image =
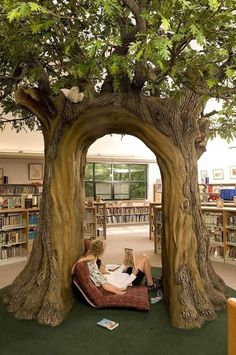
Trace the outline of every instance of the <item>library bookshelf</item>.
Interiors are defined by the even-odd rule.
[[[199,188],[200,198],[202,203],[206,203],[210,201],[214,201],[218,199],[219,198],[221,198],[225,200],[225,202],[232,202],[234,198],[235,195],[236,197],[236,184],[234,183],[225,183],[221,184],[213,183],[205,184],[201,183],[197,185],[199,186]],[[153,202],[155,202],[161,204],[162,194],[162,185],[161,181],[156,182],[158,183],[153,184]]]
[[[236,206],[232,204],[228,206],[220,208],[211,205],[206,207],[206,205],[201,207],[203,215],[203,219],[206,225],[209,232],[210,242],[210,248],[209,252],[212,260],[222,262],[231,263],[236,265]],[[156,254],[161,252],[162,223],[162,205],[157,205],[152,207],[153,211],[153,217],[151,221],[150,228],[152,228],[152,232],[154,237],[154,250]]]
[[[37,207],[40,205],[40,201],[42,193],[43,185],[39,184],[0,184],[0,207],[7,208],[20,208],[20,207],[24,208]]]
[[[23,194],[39,195],[42,194],[42,190],[43,186],[42,184],[0,184],[0,196],[19,196]]]
[[[96,219],[97,237],[98,237],[102,239],[106,239],[106,227],[107,221],[106,223],[107,216],[106,203],[104,202],[94,202],[94,205],[96,209]]]
[[[156,215],[157,211],[155,207],[161,206],[162,205],[158,202],[150,202],[149,207],[149,238],[150,240],[153,239],[155,231],[156,231],[156,221],[157,223]]]
[[[106,210],[107,223],[110,227],[112,225],[133,224],[147,224],[149,220],[149,203],[142,201],[138,201],[132,200],[134,201],[114,201],[107,203]]]
[[[0,212],[0,261],[4,261],[10,259],[21,257],[24,257],[28,255],[28,210],[24,209],[1,209]]]
[[[96,208],[95,206],[91,206],[91,207],[86,206],[85,209],[84,228],[84,239],[95,239],[97,235],[97,217]]]

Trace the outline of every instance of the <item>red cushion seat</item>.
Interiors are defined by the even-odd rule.
[[[93,307],[98,308],[115,308],[119,307],[124,308],[131,308],[140,310],[144,311],[148,311],[150,307],[148,296],[148,291],[147,287],[143,286],[129,286],[126,291],[124,295],[117,295],[106,291],[101,287],[96,287],[91,280],[89,274],[89,270],[86,262],[78,262],[74,268],[73,283],[80,291],[86,299]]]

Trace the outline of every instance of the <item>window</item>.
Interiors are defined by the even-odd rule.
[[[103,200],[146,199],[147,195],[147,165],[143,164],[120,164],[98,163],[87,163],[85,169],[85,191],[86,197],[92,197],[96,200],[96,196],[100,196]]]

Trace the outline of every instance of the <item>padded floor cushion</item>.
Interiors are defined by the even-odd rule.
[[[91,280],[89,274],[89,270],[86,262],[78,262],[75,267],[74,271],[73,280],[74,285],[78,288],[87,301],[95,308],[109,308],[114,307],[131,308],[140,310],[144,311],[148,311],[150,307],[148,296],[148,291],[147,287],[143,286],[129,286],[126,291],[124,295],[117,295],[106,291],[101,287],[96,287]]]

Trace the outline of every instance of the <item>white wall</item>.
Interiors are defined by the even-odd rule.
[[[142,141],[137,138],[133,136],[129,135],[122,136],[117,134],[113,134],[111,135],[107,135],[101,138],[96,140],[90,147],[88,151],[88,156],[92,155],[93,156],[101,156],[99,155],[107,156],[111,156],[118,159],[123,156],[131,159],[142,159],[155,161],[155,155],[151,151]]]
[[[149,162],[149,172],[148,199],[152,201],[152,186],[156,179],[161,177],[154,155],[145,144],[135,137],[128,135],[122,136],[113,134],[113,135],[107,135],[99,139],[89,148],[87,158],[89,160],[100,160],[107,159],[111,161],[134,161],[142,163]],[[229,149],[230,146],[236,146],[236,139],[229,144],[225,141],[218,138],[207,143],[207,151],[203,154],[198,163],[199,171],[199,182],[201,182],[200,172],[205,169],[210,179],[210,183],[236,183],[236,179],[232,179],[230,175],[230,167],[236,167],[236,149]],[[31,132],[27,133],[23,131],[16,133],[9,128],[0,133],[0,153],[9,151],[14,152],[22,151],[27,152],[39,153],[43,154],[44,148],[42,136],[40,132]],[[0,167],[4,169],[4,175],[9,176],[9,183],[27,183],[32,181],[28,180],[28,163],[39,163],[43,161],[34,158],[24,159],[14,159],[0,158]],[[225,178],[218,180],[213,180],[213,170],[222,169]]]
[[[199,160],[198,164],[199,176],[199,182],[201,182],[201,171],[204,170],[206,171],[209,178],[210,183],[236,183],[236,179],[231,177],[230,173],[231,167],[236,167],[236,139],[228,144],[226,141],[219,138],[217,138],[212,141],[209,141],[207,145],[207,151],[203,154]],[[213,172],[215,170],[223,170],[223,179],[214,179]]]
[[[8,176],[8,183],[11,184],[26,184],[37,183],[41,183],[44,181],[42,180],[29,180],[29,164],[35,163],[38,164],[42,164],[44,163],[44,159],[35,159],[31,158],[27,159],[22,158],[20,159],[12,159],[0,158],[0,167],[3,168],[3,172],[4,176]]]
[[[8,126],[2,131],[0,131],[0,152],[16,152],[20,151],[27,152],[42,153],[43,155],[44,150],[44,146],[43,137],[41,132],[31,131],[33,132],[26,132],[22,130],[18,133],[17,133]]]

